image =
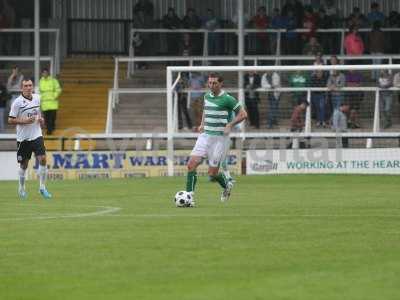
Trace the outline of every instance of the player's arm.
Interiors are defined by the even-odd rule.
[[[18,125],[31,124],[35,122],[36,118],[35,116],[25,117],[18,117],[18,111],[19,109],[17,104],[15,100],[11,106],[11,107],[8,119],[8,124],[14,125]]]
[[[204,130],[204,123],[205,115],[204,110],[203,110],[201,123],[199,127],[198,128],[198,132],[202,133]]]
[[[225,131],[224,129],[225,134],[229,134],[234,126],[240,123],[246,119],[247,119],[247,114],[246,110],[242,107],[240,105],[240,108],[236,111],[235,112],[236,114],[234,119],[225,126]]]
[[[19,117],[9,116],[8,119],[8,124],[14,125],[18,125],[31,124],[35,122],[36,118],[35,116],[25,117]]]

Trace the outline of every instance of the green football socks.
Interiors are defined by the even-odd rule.
[[[226,176],[222,173],[217,174],[219,175],[214,176],[214,178],[213,179],[218,182],[223,189],[225,189],[227,186],[227,181],[228,183]]]
[[[189,192],[194,192],[196,183],[197,181],[197,172],[195,171],[191,171],[187,173],[187,178],[186,191]]]

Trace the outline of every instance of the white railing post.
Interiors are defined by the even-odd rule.
[[[378,88],[376,88],[375,95],[375,103],[374,112],[373,131],[374,133],[378,133],[380,130],[380,89]],[[373,142],[371,138],[370,137],[367,141],[366,147],[368,148],[372,148],[373,146]]]
[[[178,112],[178,108],[179,110],[178,104],[179,106],[178,100],[179,102],[178,94],[175,90],[173,93],[173,112],[174,128],[174,132],[177,132],[179,127],[178,121],[179,123]]]
[[[108,92],[108,99],[107,116],[105,133],[107,134],[111,134],[113,125],[112,126],[113,120],[113,114],[112,116],[114,103],[113,94],[113,90],[110,89]]]
[[[277,35],[277,41],[276,52],[276,56],[280,56],[281,52],[281,31],[279,28]],[[280,63],[279,59],[277,58],[275,62],[275,65],[279,65]]]
[[[61,30],[57,29],[56,33],[56,37],[55,54],[55,74],[59,74],[60,72],[60,38],[60,31]]]
[[[52,57],[50,57],[50,67],[49,65],[50,74],[51,76],[55,76],[56,72],[55,71],[55,65],[54,60],[56,60]]]
[[[117,90],[119,87],[119,58],[117,57],[115,57],[114,60],[115,67],[114,72],[114,86],[113,84],[114,90]],[[119,103],[119,92],[118,94],[113,96],[114,101],[113,106],[114,109],[115,107],[115,105]]]
[[[307,91],[307,99],[308,105],[306,110],[305,125],[305,129],[304,129],[306,133],[310,133],[311,131],[311,112],[312,114],[311,107],[311,92],[309,88]]]
[[[172,83],[172,72],[171,67],[167,67],[166,85],[167,91],[167,158],[168,176],[174,176],[174,153],[173,136],[174,132],[173,115],[173,109],[172,104],[173,106]]]
[[[130,32],[129,39],[129,56],[130,58],[134,58],[135,57],[135,53],[133,43],[133,37],[135,32],[133,28]],[[128,62],[127,71],[127,78],[131,78],[131,75],[133,75],[135,66],[134,67],[135,62],[133,60]]]

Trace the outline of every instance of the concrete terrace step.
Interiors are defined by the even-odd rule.
[[[113,59],[109,58],[94,59],[78,58],[67,58],[63,63],[60,76],[63,86],[63,93],[60,98],[61,106],[59,113],[59,119],[57,126],[61,129],[76,127],[81,128],[90,132],[104,132],[107,110],[108,89],[112,87],[114,75],[114,64]]]

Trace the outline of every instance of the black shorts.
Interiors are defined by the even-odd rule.
[[[31,141],[27,141],[17,142],[17,159],[18,163],[22,163],[21,162],[26,160],[30,160],[32,155],[32,151],[36,155],[34,156],[45,155],[46,151],[44,143],[43,137],[39,137],[36,139]]]

